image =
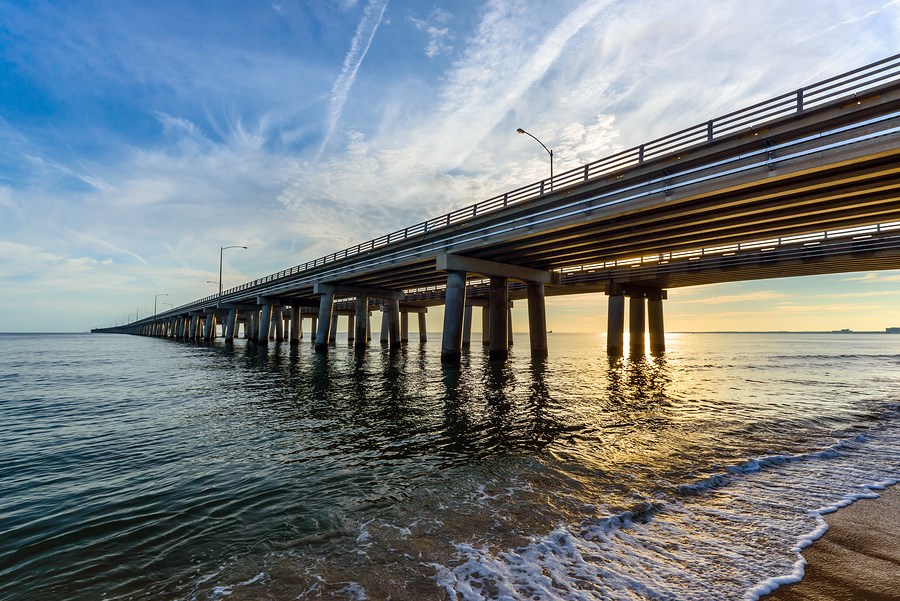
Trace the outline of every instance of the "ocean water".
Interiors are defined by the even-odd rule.
[[[306,338],[299,347],[187,343],[122,335],[0,335],[0,599],[570,599],[751,600],[802,575],[801,548],[824,532],[823,514],[900,479],[900,336],[828,334],[669,334],[666,357],[608,360],[603,335],[551,334],[548,359],[531,361],[525,335],[517,337],[509,362],[492,365],[478,340],[457,369],[440,365],[438,338],[394,352],[375,346],[361,356],[341,341],[327,355],[317,355]]]

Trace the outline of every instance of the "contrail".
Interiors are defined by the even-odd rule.
[[[331,140],[356,77],[359,67],[364,59],[383,17],[389,0],[370,0],[358,25],[349,50],[344,60],[342,70],[332,89],[328,116],[326,133],[315,159],[317,161]]]

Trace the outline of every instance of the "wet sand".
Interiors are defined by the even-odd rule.
[[[829,531],[802,552],[808,562],[803,580],[799,583],[783,586],[771,594],[762,598],[766,601],[809,601],[850,600],[883,601],[900,599],[900,486],[893,486],[883,491],[878,499],[863,499],[824,517],[829,525]]]

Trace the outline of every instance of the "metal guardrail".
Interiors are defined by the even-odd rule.
[[[850,98],[884,83],[900,79],[900,53],[879,61],[713,119],[555,175],[480,202],[307,262],[226,290],[221,295],[215,294],[181,305],[166,313],[172,313],[272,282],[300,274],[304,272],[437,230],[541,197],[550,191],[581,183],[639,165],[649,160],[667,156],[742,131],[750,131],[776,118],[797,114],[843,97]]]

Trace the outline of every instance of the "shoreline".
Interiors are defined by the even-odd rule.
[[[880,496],[876,498],[862,498],[823,517],[828,525],[828,531],[801,552],[806,562],[803,579],[798,582],[782,585],[771,593],[760,597],[760,601],[829,601],[841,599],[864,599],[874,601],[897,599],[897,591],[900,586],[900,545],[896,544],[900,529],[900,487],[895,484],[876,491]]]

